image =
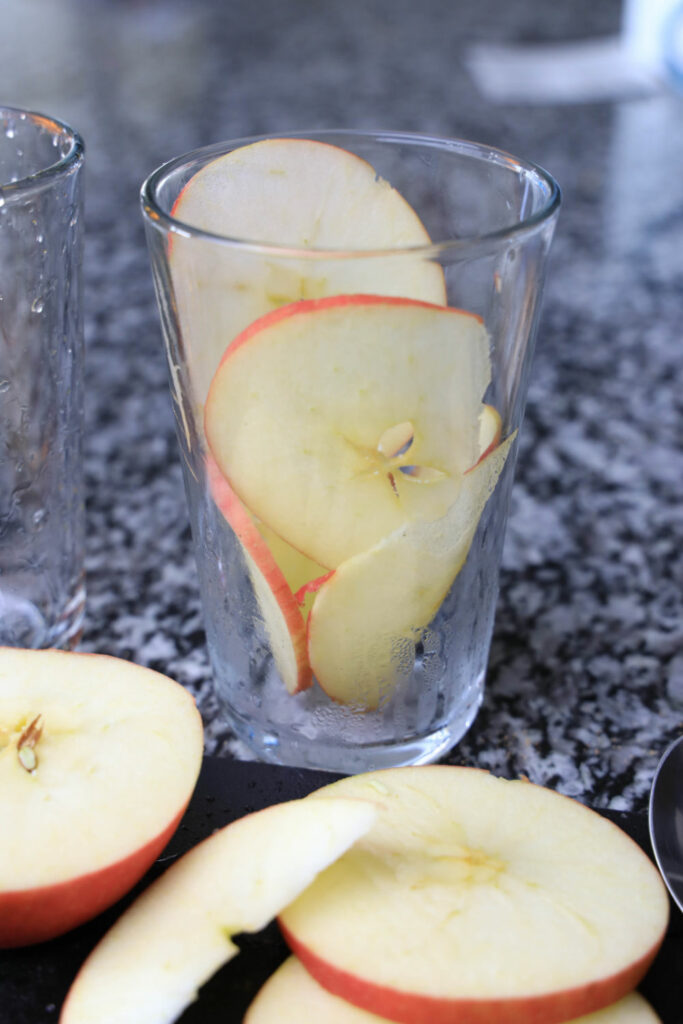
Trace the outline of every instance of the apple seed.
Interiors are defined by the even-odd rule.
[[[32,773],[37,768],[38,760],[35,748],[41,737],[43,732],[43,726],[42,717],[39,713],[22,732],[17,745],[17,755],[20,763],[27,772]]]

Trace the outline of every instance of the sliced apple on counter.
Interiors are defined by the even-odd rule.
[[[213,500],[234,531],[241,544],[247,568],[268,637],[270,648],[275,664],[288,692],[294,694],[308,688],[313,681],[307,653],[305,618],[292,590],[293,585],[301,586],[300,577],[306,574],[308,566],[313,577],[324,570],[276,538],[280,545],[278,552],[282,561],[286,558],[292,574],[291,585],[270,549],[276,539],[269,530],[269,545],[260,530],[221,473],[212,457],[208,455],[206,461],[207,478]]]
[[[376,812],[373,802],[332,798],[315,802],[303,800],[277,805],[242,818],[212,835],[175,863],[122,915],[89,956],[72,985],[60,1017],[61,1024],[170,1024],[197,996],[199,987],[221,966],[240,952],[230,937],[241,932],[258,932],[326,867],[370,828]]]
[[[191,696],[180,685],[158,673],[109,656],[3,648],[0,657],[0,947],[20,946],[52,938],[95,916],[130,890],[160,853],[176,829],[195,786],[201,764],[203,745],[202,721]]]
[[[218,468],[249,511],[288,543],[325,568],[334,569],[411,521],[441,519],[456,500],[464,474],[479,458],[481,404],[490,380],[489,342],[481,320],[473,314],[405,299],[355,295],[298,303],[279,309],[251,325],[227,349],[210,389],[205,412],[205,435]]]
[[[308,620],[307,632],[309,661],[319,685],[333,699],[365,711],[377,708],[390,697],[399,678],[413,671],[416,644],[438,610],[467,557],[479,520],[507,459],[513,437],[509,438],[462,477],[459,491],[446,515],[435,521],[412,520],[369,549],[343,563],[319,589]]]
[[[362,1009],[332,994],[318,984],[295,957],[289,957],[275,972],[260,990],[248,1009],[242,1024],[387,1024],[388,1019]],[[661,1024],[661,1020],[644,998],[637,993],[631,993],[606,1008],[572,1020],[566,1024]],[[468,1018],[462,1016],[457,1019],[466,1023]]]
[[[341,148],[310,139],[264,139],[211,160],[187,182],[172,209],[173,216],[190,226],[229,238],[255,242],[238,250],[229,244],[212,244],[176,233],[171,244],[170,267],[185,349],[197,405],[203,405],[212,378],[227,344],[253,321],[277,307],[302,299],[361,292],[397,295],[446,304],[444,276],[438,263],[411,253],[381,255],[381,250],[406,249],[430,244],[429,234],[411,206],[368,162]],[[368,251],[368,258],[334,258],[334,252]],[[296,250],[330,250],[330,258],[319,254],[301,258]],[[257,243],[282,247],[279,254],[264,252]]]
[[[634,842],[612,823],[574,801],[527,782],[507,782],[475,769],[434,766],[388,770],[344,779],[311,795],[311,803],[330,796],[378,800],[378,817],[372,829],[279,915],[280,925],[291,949],[322,987],[364,1009],[404,1024],[558,1024],[613,1004],[637,985],[655,956],[666,931],[669,909],[667,893],[653,864]]]

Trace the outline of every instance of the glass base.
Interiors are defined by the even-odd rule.
[[[228,710],[228,718],[236,734],[254,753],[260,761],[286,766],[328,771],[343,774],[352,774],[395,767],[432,763],[448,752],[466,733],[474,721],[483,696],[483,685],[474,688],[477,695],[454,721],[432,732],[393,743],[345,745],[331,743],[329,737],[322,737],[318,740],[295,738],[290,735],[278,735],[274,732],[256,732],[253,726]]]
[[[20,648],[41,649],[50,648],[73,649],[79,641],[82,631],[85,606],[85,587],[80,586],[67,605],[57,621],[51,624],[37,605],[28,599],[13,593],[0,591],[0,646]]]

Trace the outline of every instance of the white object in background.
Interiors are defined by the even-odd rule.
[[[682,0],[624,0],[621,35],[568,43],[521,45],[479,44],[471,47],[466,57],[466,63],[479,89],[485,97],[495,102],[551,104],[606,101],[647,96],[660,92],[668,75],[676,70],[676,63],[672,58],[671,34],[674,29],[676,9],[683,11]],[[683,53],[683,44],[677,51]]]
[[[665,59],[668,28],[675,10],[681,6],[680,0],[624,0],[624,7],[622,19],[622,42],[627,55],[635,63],[656,73],[666,73]]]

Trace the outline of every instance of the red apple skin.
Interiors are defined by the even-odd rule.
[[[19,891],[0,892],[0,948],[15,948],[45,941],[63,934],[98,915],[130,891],[156,859],[177,829],[190,798],[160,834],[126,857],[100,869],[54,885]]]
[[[334,575],[334,570],[332,570],[304,584],[295,594],[295,599],[300,606],[305,603],[306,597],[309,593],[316,593],[322,586],[326,582]]]
[[[292,693],[297,693],[311,687],[313,679],[307,653],[305,623],[298,604],[283,574],[254,523],[211,455],[206,456],[206,470],[212,496],[217,506],[265,578],[281,611],[291,638],[297,665],[297,684]]]
[[[315,979],[328,991],[363,1009],[401,1024],[563,1024],[612,1004],[633,990],[643,978],[659,950],[663,938],[639,960],[612,976],[559,992],[523,998],[480,1000],[451,1000],[395,990],[358,977],[323,960],[294,936],[279,919],[280,929],[289,947]]]
[[[254,321],[238,335],[228,346],[222,357],[219,367],[243,345],[265,328],[296,315],[337,307],[360,305],[386,305],[420,307],[470,316],[482,324],[483,317],[468,311],[424,301],[397,296],[386,296],[360,293],[360,294],[327,296],[319,299],[308,299],[296,301],[277,308]]]

